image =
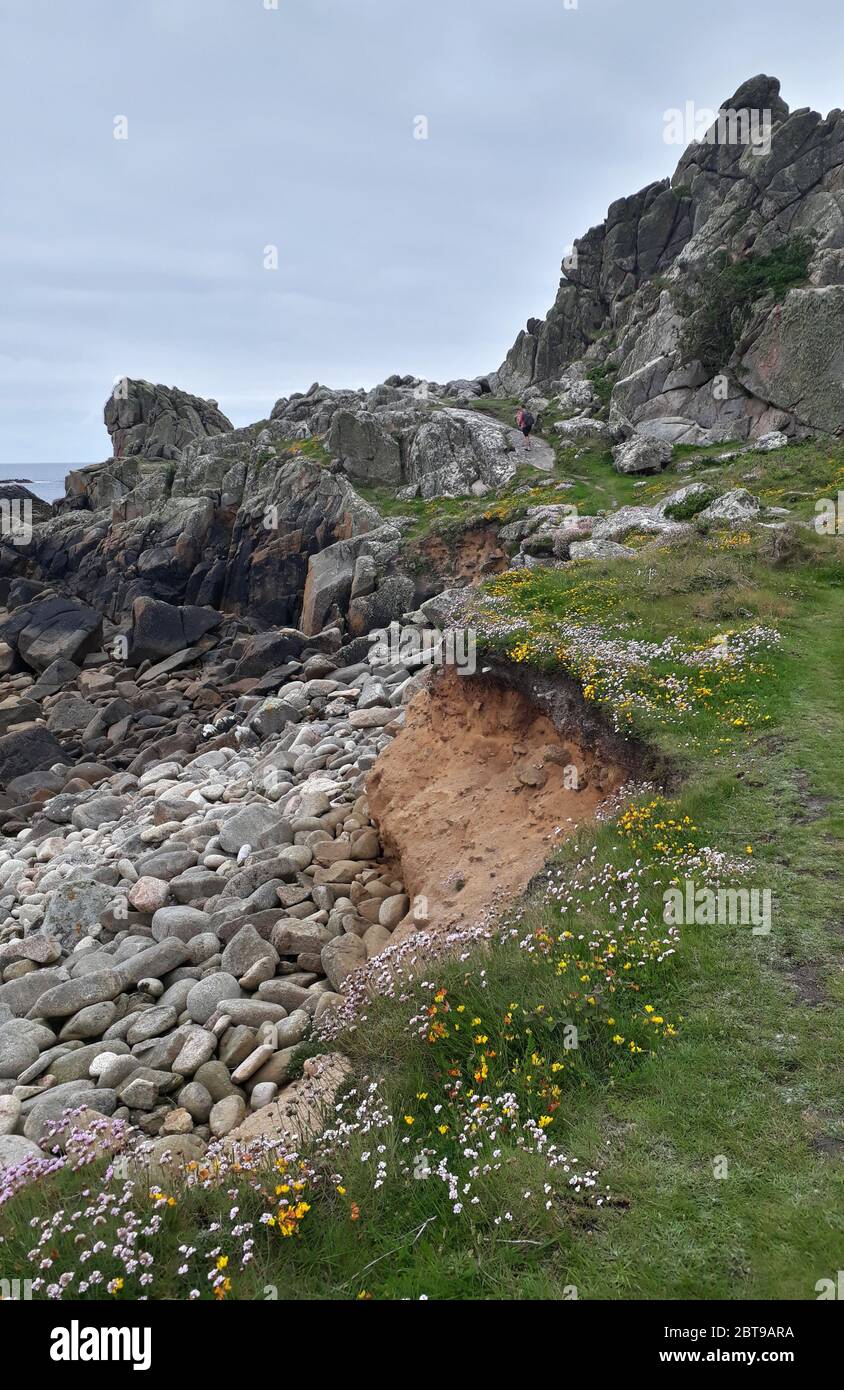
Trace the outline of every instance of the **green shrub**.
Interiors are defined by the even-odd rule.
[[[725,366],[734,351],[742,329],[750,317],[756,303],[769,294],[779,303],[789,289],[805,282],[814,242],[803,234],[791,238],[768,255],[749,255],[739,261],[731,261],[726,253],[719,253],[705,270],[699,273],[691,289],[677,293],[677,306],[687,319],[681,338],[684,361],[699,360],[709,372],[717,372]]]
[[[601,365],[594,368],[588,372],[587,378],[592,385],[601,402],[601,406],[608,409],[614,385],[614,378],[617,373],[617,367]]]
[[[703,510],[714,500],[718,493],[713,489],[708,489],[704,491],[690,494],[677,503],[669,505],[665,510],[665,515],[669,520],[682,521],[690,520]]]

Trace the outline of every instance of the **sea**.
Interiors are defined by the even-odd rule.
[[[19,482],[25,484],[34,493],[45,501],[53,502],[65,495],[64,480],[68,472],[88,466],[83,462],[54,462],[52,463],[0,463],[0,482]]]

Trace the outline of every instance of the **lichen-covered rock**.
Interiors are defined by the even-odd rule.
[[[185,445],[194,439],[231,430],[233,426],[214,401],[205,400],[173,387],[166,387],[143,381],[123,378],[116,386],[105,405],[105,422],[112,439],[114,457],[140,455],[149,459],[174,459]]]
[[[741,382],[746,389],[790,414],[812,429],[833,433],[844,427],[844,283],[817,288],[793,289],[786,295],[780,310],[769,315],[761,332],[743,356]]]
[[[661,440],[641,435],[636,436],[616,446],[613,450],[613,461],[616,471],[623,474],[649,474],[658,473],[670,463],[672,456],[672,446]]]
[[[418,484],[421,496],[425,498],[448,495],[466,495],[477,480],[491,486],[500,486],[515,474],[517,462],[510,431],[498,422],[470,411],[450,409],[437,412],[415,432],[410,448],[406,470],[407,481]]]
[[[811,430],[838,432],[844,423],[842,320],[844,300],[844,259],[841,255],[841,200],[844,187],[844,114],[836,109],[825,118],[806,109],[790,113],[775,78],[760,74],[746,82],[725,102],[712,129],[686,149],[673,176],[613,203],[604,222],[576,241],[564,260],[559,293],[545,320],[529,319],[491,383],[501,394],[520,394],[532,387],[553,390],[562,373],[561,406],[568,411],[591,408],[577,380],[589,365],[606,363],[614,369],[613,406],[638,429],[673,443],[705,444],[722,440],[753,438],[784,427],[791,436]],[[713,268],[724,253],[735,262],[750,254],[764,256],[806,231],[816,238],[807,286],[790,290],[779,306],[772,295],[761,297],[731,360],[707,369],[687,358],[682,341],[687,306],[682,297],[700,271]]]

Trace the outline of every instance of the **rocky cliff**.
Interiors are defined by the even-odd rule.
[[[777,428],[792,434],[841,431],[844,420],[844,118],[837,109],[825,118],[807,109],[789,112],[776,79],[761,75],[745,83],[720,110],[729,116],[686,150],[673,175],[611,205],[605,221],[582,236],[566,259],[558,295],[545,320],[529,319],[491,383],[505,394],[535,393],[546,396],[582,379],[599,368],[612,379],[612,413],[616,422],[672,442],[698,443],[755,437]],[[721,290],[724,267],[762,268],[759,279],[747,274],[748,295],[732,307],[732,335],[726,333],[721,359],[702,361],[693,348],[708,297]],[[804,280],[782,296],[775,272],[787,249],[805,237],[809,253]],[[750,131],[768,131],[769,140],[751,142]]]
[[[671,459],[673,445],[840,433],[844,415],[844,117],[788,110],[774,78],[759,76],[744,84],[724,106],[712,131],[685,151],[674,175],[612,205],[605,221],[574,244],[554,306],[543,321],[531,319],[496,373],[441,384],[396,375],[371,390],[335,390],[319,384],[275,403],[267,420],[236,429],[213,402],[145,381],[121,380],[104,406],[113,457],[68,475],[65,497],[47,521],[36,517],[31,542],[0,546],[0,576],[21,573],[75,595],[125,630],[138,598],[211,608],[241,617],[255,629],[292,624],[310,635],[337,621],[351,638],[403,615],[438,590],[400,563],[407,518],[384,519],[372,502],[382,494],[401,502],[487,494],[508,483],[527,459],[510,421],[514,395],[553,415],[559,463],[589,442],[610,448],[619,472],[659,472]],[[542,442],[529,461],[552,468],[556,455]]]

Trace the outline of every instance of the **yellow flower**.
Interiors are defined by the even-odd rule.
[[[552,1117],[548,1115],[541,1115],[538,1122],[539,1127],[543,1129],[549,1126],[552,1122]]]
[[[753,849],[751,845],[746,845],[745,850],[746,854],[751,855],[753,854]]]
[[[428,1092],[423,1092],[421,1093],[417,1093],[416,1098],[423,1101],[428,1098]]]
[[[124,1282],[123,1278],[118,1277],[113,1280],[112,1285],[112,1292],[114,1293],[120,1290],[124,1287]]]
[[[217,1270],[222,1270],[226,1268],[228,1264],[229,1260],[229,1256],[221,1256],[217,1259],[216,1266]]]
[[[448,1132],[449,1127],[447,1124],[443,1124],[438,1127],[438,1131],[442,1136]]]
[[[415,1121],[415,1117],[409,1115],[405,1115],[404,1118],[405,1123],[409,1126],[413,1125]]]

